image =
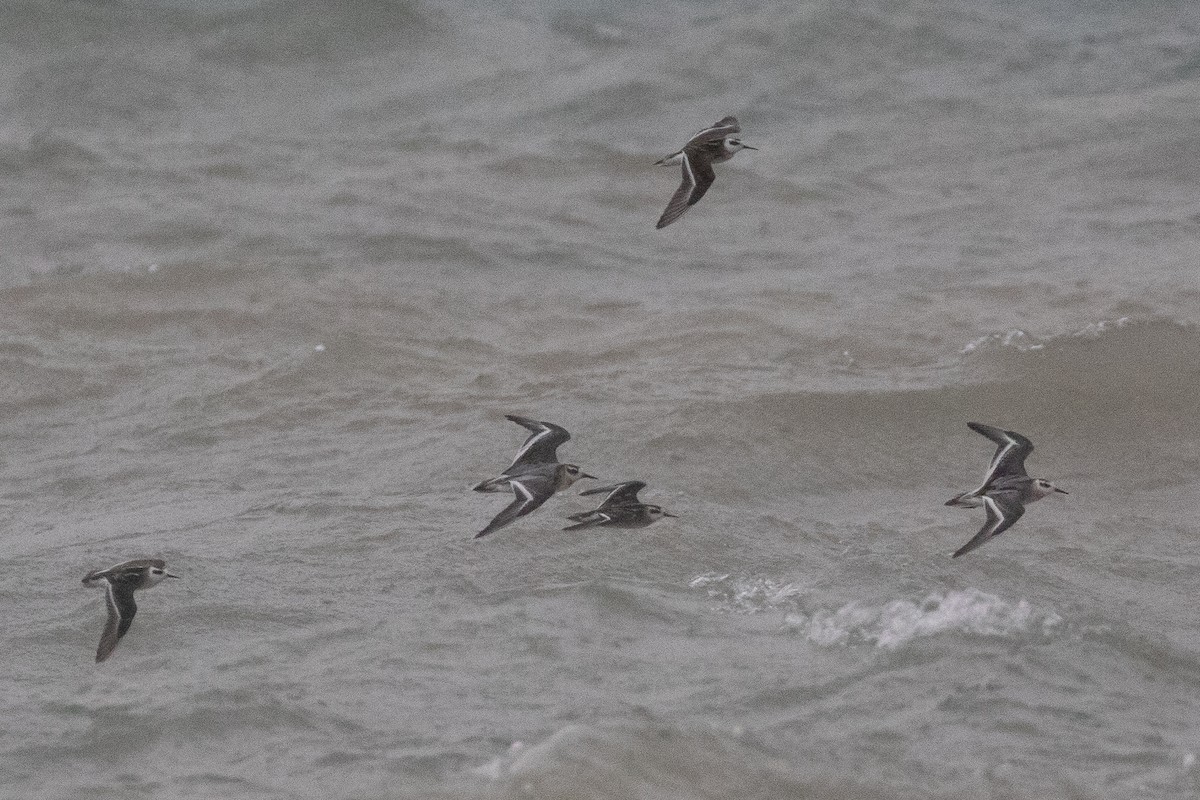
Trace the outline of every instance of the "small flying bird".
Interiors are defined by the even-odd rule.
[[[137,610],[134,594],[135,590],[152,588],[164,579],[180,577],[166,571],[165,562],[158,559],[136,559],[112,566],[106,569],[93,571],[81,580],[84,585],[93,587],[105,585],[108,616],[95,657],[97,664],[107,659],[130,627]]]
[[[975,490],[963,493],[946,502],[947,506],[974,508],[984,506],[987,515],[985,524],[975,536],[955,552],[952,557],[956,558],[977,548],[1009,528],[1023,515],[1026,505],[1054,493],[1069,494],[1046,479],[1029,477],[1023,463],[1034,448],[1032,442],[1020,434],[976,422],[967,422],[969,427],[997,444],[997,449],[992,458],[981,485]]]
[[[689,208],[701,199],[715,180],[712,164],[726,161],[743,149],[759,149],[743,144],[735,135],[741,130],[735,116],[725,117],[713,125],[697,133],[678,151],[659,160],[656,165],[667,165],[682,164],[682,181],[657,223],[655,228],[660,229],[675,221]]]
[[[630,481],[612,486],[596,488],[581,492],[581,495],[590,495],[604,492],[608,493],[598,508],[570,515],[568,519],[578,523],[562,529],[568,531],[597,527],[643,528],[662,518],[675,516],[657,505],[641,503],[638,499],[638,492],[647,486],[643,481]]]
[[[475,538],[483,537],[535,510],[556,492],[567,488],[580,479],[596,477],[583,472],[577,465],[557,462],[557,447],[571,438],[570,434],[561,426],[514,415],[505,415],[508,419],[532,431],[518,452],[512,463],[500,476],[484,481],[473,487],[475,491],[484,492],[513,491],[514,501],[499,513]]]

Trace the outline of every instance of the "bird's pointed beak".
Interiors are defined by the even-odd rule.
[[[167,572],[169,573],[164,573],[164,577],[173,578],[180,578],[180,576],[174,574]]]
[[[595,476],[585,473],[581,473],[579,477],[582,479],[583,478],[594,479],[598,480],[599,479]]]
[[[669,512],[668,512],[663,511],[663,516],[668,517],[678,518],[678,515],[673,514]]]
[[[758,150],[760,149],[752,146],[744,145],[743,144],[743,149]]]
[[[1055,492],[1061,493],[1065,495],[1069,495],[1069,492],[1060,488],[1056,487],[1054,489]]]

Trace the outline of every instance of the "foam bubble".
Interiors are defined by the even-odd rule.
[[[1111,330],[1123,328],[1130,324],[1132,320],[1128,317],[1122,317],[1115,320],[1102,320],[1088,325],[1072,334],[1075,337],[1087,337],[1092,338],[1097,337]]]
[[[723,605],[730,609],[749,613],[782,607],[790,607],[797,604],[799,599],[807,590],[798,584],[791,582],[781,582],[762,577],[744,578],[732,578],[727,574],[708,573],[695,578],[688,584],[694,588],[706,587],[709,596],[722,601]]]

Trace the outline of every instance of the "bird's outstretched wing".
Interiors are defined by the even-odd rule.
[[[1016,491],[1005,491],[983,496],[982,500],[987,513],[986,523],[973,538],[953,553],[952,557],[957,558],[981,546],[1013,525],[1025,513]]]
[[[639,502],[638,493],[647,486],[643,481],[628,481],[616,485],[593,488],[580,492],[581,497],[602,493],[607,493],[600,506],[619,504],[635,503]]]
[[[578,520],[575,524],[564,527],[562,530],[567,531],[571,531],[589,528],[603,525],[611,521],[612,517],[609,514],[596,510],[573,515],[568,519]]]
[[[689,153],[687,148],[682,155],[682,182],[672,197],[656,225],[656,229],[661,229],[675,221],[690,207],[701,199],[715,180],[715,174],[709,161],[702,158],[696,158],[694,153]]]
[[[516,477],[509,481],[516,498],[504,509],[482,530],[473,538],[481,538],[509,524],[518,518],[531,512],[544,503],[553,493],[553,479],[545,476],[537,475]]]
[[[735,116],[728,115],[712,125],[698,132],[689,140],[688,144],[723,139],[732,134],[740,132],[740,126]]]
[[[105,626],[100,639],[95,659],[98,664],[108,658],[130,627],[137,610],[132,585],[118,580],[109,579],[106,589],[107,610],[108,614]]]
[[[508,469],[527,464],[557,463],[557,447],[571,438],[569,432],[560,426],[547,422],[538,421],[516,415],[509,414],[506,418],[521,425],[531,431],[531,435],[525,441]]]
[[[1007,431],[978,422],[967,422],[969,427],[997,444],[997,448],[990,462],[984,480],[983,489],[999,476],[1028,476],[1023,462],[1034,449],[1032,442],[1022,435],[1013,431]]]

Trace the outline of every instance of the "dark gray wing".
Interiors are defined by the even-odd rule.
[[[518,452],[507,472],[520,465],[532,464],[557,463],[557,447],[570,439],[570,434],[563,428],[557,425],[509,414],[506,418],[523,426],[532,432]]]
[[[675,221],[691,206],[700,200],[715,180],[715,175],[710,160],[703,156],[698,157],[689,144],[682,156],[682,182],[672,197],[656,225],[656,229],[661,229]]]
[[[628,481],[616,485],[596,488],[580,492],[580,496],[592,495],[602,493],[608,493],[602,502],[600,507],[633,503],[639,503],[638,492],[647,486],[643,481]]]
[[[990,462],[981,489],[985,488],[999,476],[1028,476],[1023,462],[1034,449],[1032,442],[1027,438],[1013,431],[1005,431],[995,427],[976,422],[967,422],[969,427],[997,444],[997,449]]]
[[[688,201],[688,205],[693,205],[701,199],[715,180],[715,174],[711,164],[723,151],[723,140],[718,139],[704,143],[690,144],[685,148],[685,152],[691,165],[695,183],[695,187]]]
[[[604,525],[610,522],[612,518],[609,514],[596,510],[573,515],[568,519],[579,520],[576,524],[564,527],[562,530],[567,531],[571,531]]]
[[[722,140],[731,134],[740,132],[740,126],[735,116],[729,115],[710,126],[698,132],[689,140],[688,145],[695,143],[717,140]]]
[[[98,647],[95,659],[98,664],[108,658],[131,625],[137,609],[134,594],[135,583],[127,579],[123,581],[119,575],[108,579],[106,594],[108,617]]]
[[[689,200],[696,185],[696,181],[693,169],[690,163],[690,158],[686,152],[681,155],[682,171],[682,182],[671,198],[667,206],[656,224],[656,229],[661,229],[678,219],[690,206]]]
[[[531,512],[544,503],[554,492],[554,477],[540,474],[531,474],[513,478],[509,481],[516,499],[503,510],[481,531],[473,538],[481,538],[509,524],[518,518]]]
[[[1024,507],[1020,501],[1018,491],[1005,491],[986,495],[982,498],[987,514],[986,522],[979,532],[963,546],[953,553],[952,557],[956,558],[981,546],[992,538],[1002,533],[1014,524],[1024,514]]]

